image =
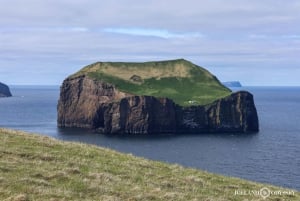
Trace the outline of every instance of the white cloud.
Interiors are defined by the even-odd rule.
[[[296,0],[291,0],[287,2],[282,0],[267,0],[261,1],[255,0],[251,1],[243,0],[207,0],[205,1],[191,0],[182,1],[178,0],[166,0],[162,1],[156,0],[147,1],[129,0],[119,0],[103,1],[91,0],[87,1],[81,0],[56,0],[50,1],[28,0],[11,0],[2,3],[0,9],[0,25],[11,26],[69,26],[98,27],[141,27],[151,29],[158,29],[173,30],[177,32],[197,32],[203,30],[210,32],[215,30],[224,31],[221,29],[235,29],[236,31],[240,28],[247,29],[251,29],[257,26],[264,29],[269,25],[277,23],[277,26],[285,26],[286,23],[295,22],[299,19],[299,7]]]
[[[274,66],[284,71],[286,62],[289,66],[285,71],[293,73],[292,68],[296,73],[300,65],[298,57],[300,53],[299,47],[300,31],[300,4],[298,0],[263,0],[226,0],[188,0],[184,1],[176,0],[152,1],[122,0],[99,1],[95,0],[54,0],[50,1],[30,0],[0,0],[0,73],[3,68],[11,68],[11,82],[31,82],[30,76],[20,76],[16,74],[17,69],[25,69],[36,71],[47,66],[48,70],[53,69],[54,80],[64,79],[65,74],[70,73],[76,68],[98,60],[106,60],[139,61],[163,59],[169,59],[185,57],[200,65],[213,69],[222,80],[223,72],[232,67],[232,75],[243,76],[243,73],[239,73],[241,68],[245,73],[249,68],[254,75],[264,70],[268,71]],[[267,83],[269,79],[257,77],[255,81],[263,83]],[[0,74],[0,80],[7,79],[6,74]],[[249,80],[248,76],[240,79]],[[47,77],[47,82],[51,80],[51,77]],[[300,83],[298,79],[294,82]]]
[[[171,32],[167,30],[159,29],[153,29],[133,28],[106,28],[102,30],[105,31],[103,32],[122,34],[132,35],[141,36],[149,36],[165,38],[198,38],[205,37],[201,34],[196,32],[191,32],[179,33]]]

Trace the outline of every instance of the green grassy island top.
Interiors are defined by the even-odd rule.
[[[203,105],[212,102],[217,99],[227,96],[232,92],[229,89],[222,85],[218,79],[207,70],[188,61],[183,59],[176,59],[178,60],[159,61],[139,63],[127,62],[98,62],[85,67],[70,77],[75,77],[80,75],[84,75],[113,84],[121,91],[137,95],[145,95],[157,97],[166,97],[171,99],[176,103],[183,106],[196,105]]]

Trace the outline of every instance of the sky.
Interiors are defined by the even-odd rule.
[[[220,81],[228,81],[239,80],[243,85],[252,86],[300,86],[300,0],[184,0],[111,0],[107,1],[93,0],[0,0],[0,81],[10,85],[60,85],[67,76],[76,72],[86,65],[99,61],[122,61],[139,62],[183,58],[207,69],[218,77]]]

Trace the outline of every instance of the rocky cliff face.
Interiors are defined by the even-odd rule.
[[[12,95],[8,86],[0,82],[0,97],[8,97],[12,96]]]
[[[248,92],[238,92],[207,105],[203,106],[199,106],[181,107],[168,98],[157,98],[150,96],[137,96],[118,91],[113,85],[92,79],[86,76],[80,76],[66,79],[61,87],[60,98],[58,104],[58,127],[78,127],[94,129],[102,133],[113,134],[147,134],[170,133],[192,133],[215,132],[258,132],[258,118],[252,95]]]

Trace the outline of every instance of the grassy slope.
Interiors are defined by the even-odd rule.
[[[94,146],[76,143],[58,141],[47,137],[23,133],[0,128],[0,200],[88,200],[215,200],[264,200],[259,196],[234,196],[235,190],[258,190],[265,186],[273,191],[280,190],[287,190],[281,188],[213,174],[198,170],[185,168],[177,165],[170,165],[165,163],[152,161]],[[300,196],[298,192],[294,191],[294,195],[273,195],[266,200],[300,200]]]
[[[139,63],[111,62],[100,62],[87,66],[73,76],[85,74],[97,79],[105,81],[116,85],[119,90],[130,93],[140,95],[146,95],[158,97],[167,97],[174,100],[178,104],[186,106],[191,104],[188,102],[193,100],[194,104],[207,104],[219,98],[226,96],[230,94],[230,90],[225,87],[210,73],[208,71],[185,60],[181,59],[177,60]],[[137,75],[142,78],[142,82],[135,82],[129,79],[132,75]]]

